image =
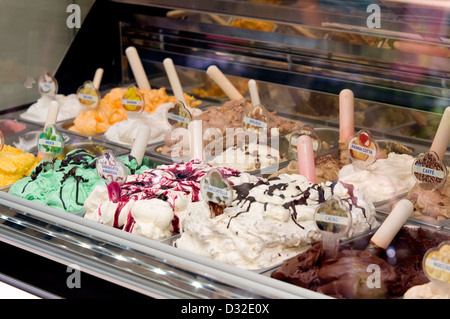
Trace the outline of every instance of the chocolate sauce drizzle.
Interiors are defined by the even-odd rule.
[[[141,200],[157,198],[167,202],[174,208],[175,200],[178,195],[174,192],[182,192],[187,195],[189,195],[192,202],[200,201],[200,181],[207,172],[204,165],[194,166],[202,162],[194,160],[187,163],[167,165],[165,168],[159,168],[150,170],[138,175],[134,182],[127,182],[121,185],[121,195],[120,202],[125,203],[131,200]],[[221,168],[222,174],[227,178],[234,176],[238,177],[241,173],[236,170],[225,168]],[[172,223],[175,233],[179,233],[179,221],[176,215]],[[118,218],[124,205],[119,205],[116,210],[114,218]],[[127,222],[126,228],[130,221]],[[118,228],[118,224],[114,227]]]
[[[265,182],[261,180],[256,183],[245,183],[244,184],[232,186],[236,193],[236,197],[233,204],[237,207],[243,208],[246,203],[248,203],[247,209],[239,212],[230,218],[227,227],[229,228],[232,219],[233,219],[244,213],[249,212],[251,205],[256,202],[255,198],[249,195],[251,190],[261,185],[268,185],[267,189],[263,192],[266,196],[279,196],[284,199],[285,194],[275,194],[275,191],[285,191],[289,185],[289,183],[281,182],[273,184],[269,183],[281,179],[277,177],[269,179]],[[298,215],[296,207],[300,205],[307,205],[307,201],[311,194],[312,189],[318,193],[318,204],[322,203],[326,201],[324,187],[319,184],[313,184],[303,191],[302,192],[299,186],[295,186],[299,193],[292,196],[294,199],[283,204],[283,208],[288,209],[291,215],[291,218],[296,225],[304,230],[304,227],[297,222],[297,215]],[[361,209],[365,217],[367,216],[364,208],[357,205],[357,199],[354,195],[354,189],[353,185],[347,184],[340,182],[348,191],[350,198],[345,199],[351,211],[353,206]],[[333,181],[330,186],[325,186],[330,188],[332,196],[334,193],[334,189],[338,181]],[[268,202],[265,202],[263,208],[266,212]]]
[[[76,193],[75,200],[76,204],[82,206],[83,204],[84,203],[80,203],[78,199],[79,195],[79,183],[82,182],[87,183],[89,180],[82,177],[83,176],[78,176],[76,175],[77,167],[74,167],[69,170],[69,172],[64,175],[60,183],[61,184],[60,191],[60,198],[63,205],[64,210],[66,210],[66,206],[62,195],[64,184],[64,183],[69,177],[73,177],[76,181]]]
[[[81,149],[77,149],[67,154],[65,159],[60,160],[60,169],[57,170],[57,172],[63,172],[70,165],[77,165],[72,167],[68,172],[64,174],[60,182],[61,185],[60,190],[60,198],[63,208],[66,209],[66,205],[63,199],[62,193],[64,184],[68,178],[73,177],[76,181],[76,196],[75,201],[78,205],[82,206],[84,204],[79,202],[79,182],[87,182],[89,181],[81,176],[76,175],[78,167],[81,167],[89,169],[95,169],[95,156],[90,154],[85,151]],[[41,162],[30,175],[30,179],[25,185],[22,190],[22,193],[24,193],[26,188],[29,184],[37,179],[41,173],[44,173],[54,169],[56,162],[56,158],[51,161]]]

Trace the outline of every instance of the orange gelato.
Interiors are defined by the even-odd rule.
[[[112,125],[116,123],[127,119],[127,111],[121,106],[121,100],[127,89],[125,88],[114,88],[100,100],[99,106],[95,109],[82,112],[74,121],[74,125],[68,129],[81,134],[91,135],[104,132]],[[167,95],[164,87],[159,89],[142,90],[138,90],[143,96],[145,103],[144,112],[153,113],[159,105],[169,102],[176,102],[176,97]],[[197,101],[192,97],[186,94],[185,93],[185,98],[189,106],[194,107],[199,105],[201,101]]]

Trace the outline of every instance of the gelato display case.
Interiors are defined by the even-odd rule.
[[[141,297],[179,299],[310,299],[331,298],[326,294],[277,279],[271,274],[279,270],[283,261],[309,249],[320,237],[311,230],[311,213],[327,195],[345,198],[353,217],[353,228],[344,244],[357,245],[356,239],[367,241],[398,201],[406,196],[415,183],[410,166],[414,159],[429,151],[450,102],[450,8],[445,2],[429,4],[425,1],[349,1],[327,0],[234,0],[185,1],[181,0],[96,0],[54,74],[60,96],[72,96],[101,67],[103,75],[99,90],[102,100],[96,109],[80,109],[78,115],[55,123],[68,146],[62,158],[49,164],[51,168],[35,163],[36,169],[25,183],[0,187],[0,240],[10,255],[8,264],[20,263],[24,252],[54,266],[77,267],[93,288]],[[279,130],[276,141],[277,152],[264,156],[247,149],[245,155],[252,155],[252,165],[238,173],[230,168],[220,171],[233,185],[238,200],[227,207],[228,212],[236,212],[248,201],[247,214],[226,215],[223,211],[208,218],[200,214],[209,205],[198,199],[200,176],[209,175],[210,169],[186,157],[176,160],[169,155],[174,143],[168,141],[167,134],[187,128],[173,128],[165,117],[179,96],[163,62],[168,58],[173,62],[190,115],[221,131],[225,145],[225,128],[242,128],[242,118],[252,110],[249,80],[256,81],[261,105],[266,113],[267,126]],[[138,138],[135,121],[146,121],[144,112],[134,119],[122,110],[119,100],[137,86],[144,93],[145,105],[151,108],[151,98],[158,101],[152,112],[151,139],[143,151],[148,171],[117,187],[122,200],[114,199],[115,183],[103,188],[103,193],[79,186],[80,181],[89,180],[95,157],[111,151],[125,160],[134,149],[131,141]],[[356,167],[346,176],[341,175],[339,93],[348,88],[354,93],[354,131],[368,130],[379,145],[377,167],[361,173]],[[281,177],[272,177],[292,168],[297,171],[297,155],[290,142],[294,131],[311,126],[320,146],[317,156],[328,163],[321,171],[335,170],[333,177],[326,177],[322,187],[290,173]],[[38,157],[37,139],[45,126],[23,115],[33,102],[0,112],[0,127],[6,144]],[[150,236],[143,217],[130,209],[126,217],[113,214],[125,211],[130,200],[143,201],[142,210],[157,210],[160,224],[167,210],[172,232]],[[419,218],[408,219],[408,227],[424,227],[429,237],[450,238],[450,213],[447,206],[437,222]],[[42,193],[49,183],[27,186],[40,178],[56,175],[67,166],[61,187],[44,200],[30,194],[19,196],[28,187]],[[53,289],[51,281],[35,282],[4,266],[0,271],[4,278],[15,277],[39,288],[45,298],[74,296]],[[212,64],[219,68],[238,92],[239,99],[233,98],[211,79],[207,71]],[[52,204],[62,196],[63,185],[72,187],[78,209],[70,212]],[[130,47],[136,48],[149,86],[145,90],[127,51]],[[188,203],[173,200],[173,209],[152,200],[169,201],[180,188],[190,190]],[[199,217],[183,224],[185,232],[180,230],[176,213],[186,210],[186,215]],[[85,165],[83,172],[74,186],[65,180],[76,175],[70,166]],[[442,201],[449,203],[449,176],[439,195]],[[440,162],[450,168],[450,145],[445,148]],[[297,219],[296,204],[308,206],[302,219]],[[164,184],[164,177],[176,175],[177,184]],[[397,179],[394,189],[385,190],[385,182]],[[149,180],[154,188],[165,189],[163,194],[145,188]],[[303,195],[292,202],[288,198],[296,189]],[[77,148],[86,149],[87,159],[78,157]],[[110,139],[113,126],[122,142]],[[115,126],[125,120],[131,121],[127,128]],[[141,168],[126,163],[132,174]],[[255,261],[237,261],[242,255]],[[345,183],[359,184],[358,191]],[[79,192],[87,202],[78,203]],[[425,210],[434,205],[431,197]],[[268,167],[260,167],[266,159]]]

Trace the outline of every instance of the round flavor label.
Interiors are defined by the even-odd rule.
[[[141,93],[139,92],[138,88],[134,86],[130,86],[127,90],[125,94],[123,96],[121,102],[123,108],[128,111],[135,112],[139,113],[143,111],[145,106],[145,102],[143,97]]]
[[[289,138],[289,143],[291,151],[297,156],[297,141],[299,137],[303,135],[307,135],[311,137],[313,146],[313,150],[315,154],[321,149],[321,141],[320,139],[315,132],[313,127],[309,126],[310,125],[306,125],[304,126],[303,126],[299,129],[292,132]]]
[[[378,150],[378,144],[373,138],[370,132],[365,130],[361,130],[354,136],[348,142],[347,150],[350,160],[358,162],[365,166],[369,165],[375,162],[377,158]]]
[[[218,204],[223,206],[227,206],[231,204],[232,200],[232,187],[228,181],[223,175],[220,170],[216,169],[212,169],[201,181],[200,186],[200,190],[202,194],[204,200]]]
[[[81,104],[86,106],[90,108],[95,108],[98,106],[100,99],[100,95],[98,91],[95,87],[92,81],[86,81],[77,91],[77,96]]]
[[[52,156],[56,157],[63,153],[64,145],[64,138],[58,130],[54,125],[50,125],[38,136],[38,150],[43,153],[52,155]]]
[[[436,248],[428,250],[423,259],[423,267],[424,271],[428,278],[432,281],[437,281],[446,284],[450,290],[450,240],[442,243]]]
[[[111,181],[115,182],[119,184],[123,184],[126,180],[128,175],[126,165],[120,159],[110,152],[106,152],[105,154],[97,158],[96,163],[96,169],[98,174],[103,180],[107,181]]]
[[[439,160],[437,155],[433,152],[428,152],[420,157],[414,160],[413,165],[413,176],[420,186],[427,188],[439,188],[445,184],[448,174],[446,166]]]
[[[192,116],[188,109],[186,107],[183,102],[179,100],[175,102],[173,106],[167,109],[167,111],[166,118],[170,126],[177,128],[187,128],[189,123],[192,121]]]
[[[347,233],[350,228],[351,224],[351,216],[348,210],[342,203],[340,199],[336,197],[332,197],[326,201],[318,206],[315,211],[314,217],[315,223],[317,227],[321,232],[325,232],[330,233],[338,237],[342,237]]]
[[[258,134],[263,131],[264,131],[268,130],[269,126],[269,118],[264,110],[262,106],[258,105],[253,107],[252,111],[247,114],[245,114],[242,120],[244,130],[252,131]]]
[[[55,78],[49,72],[45,72],[39,79],[38,84],[39,91],[41,95],[48,95],[53,96],[57,94],[58,88],[58,84]]]

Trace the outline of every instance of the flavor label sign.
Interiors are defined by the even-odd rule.
[[[450,241],[445,242],[440,244],[437,248],[431,249],[425,254],[423,261],[423,268],[426,274],[430,280],[436,280],[445,284],[450,285]]]
[[[342,202],[338,197],[332,196],[327,200],[316,208],[314,215],[315,224],[322,236],[322,244],[326,258],[335,258],[337,254],[339,242],[340,238],[346,235],[351,227],[352,219],[348,209],[344,206]]]
[[[96,160],[96,169],[98,174],[103,180],[108,181],[115,182],[121,184],[125,182],[128,175],[126,165],[117,157],[111,153],[107,152]]]
[[[77,94],[77,96],[81,104],[86,106],[90,108],[95,108],[99,105],[100,95],[98,91],[95,87],[92,81],[87,81],[78,89]]]
[[[372,136],[370,132],[365,130],[360,130],[358,134],[354,136],[350,139],[348,143],[347,150],[349,156],[352,161],[358,161],[366,166],[371,164],[375,162],[377,158],[378,152],[378,145]]]
[[[217,169],[212,169],[202,180],[200,185],[200,189],[204,200],[218,204],[222,206],[227,206],[231,204],[232,200],[232,188],[230,184],[227,179],[223,177],[222,173]]]
[[[252,131],[256,133],[259,133],[268,129],[269,125],[269,118],[263,113],[265,113],[262,107],[260,106],[255,106],[252,111],[245,115],[244,116],[242,121],[243,123],[243,128],[246,130]]]
[[[173,106],[167,109],[166,118],[168,122],[172,127],[179,128],[187,128],[189,123],[192,121],[192,116],[191,114],[182,101],[176,101]]]
[[[58,84],[55,78],[49,72],[45,72],[39,79],[38,84],[39,93],[42,95],[48,95],[53,96],[57,94],[58,88]]]
[[[142,112],[145,106],[145,102],[143,97],[141,93],[139,91],[137,87],[133,86],[132,86],[128,88],[126,92],[123,96],[121,102],[123,108],[128,111],[134,112],[138,112],[138,113]]]
[[[307,135],[311,137],[312,142],[313,146],[313,150],[315,154],[321,149],[321,143],[320,139],[317,135],[314,130],[311,126],[307,125],[303,126],[299,129],[291,133],[290,137],[289,138],[289,144],[292,152],[297,156],[297,141],[299,137],[303,135]]]
[[[59,156],[63,152],[64,146],[64,139],[60,133],[54,125],[48,125],[38,138],[38,150],[43,153],[52,155],[55,157]]]
[[[314,216],[316,225],[319,230],[323,232],[327,232],[340,237],[345,235],[349,229],[351,225],[351,216],[348,210],[344,207],[339,198],[332,197],[322,204],[317,207]]]
[[[447,175],[448,173],[445,165],[438,159],[437,155],[433,152],[428,152],[420,157],[416,159],[413,163],[413,176],[420,186],[424,187],[428,187],[439,188],[446,183]]]

